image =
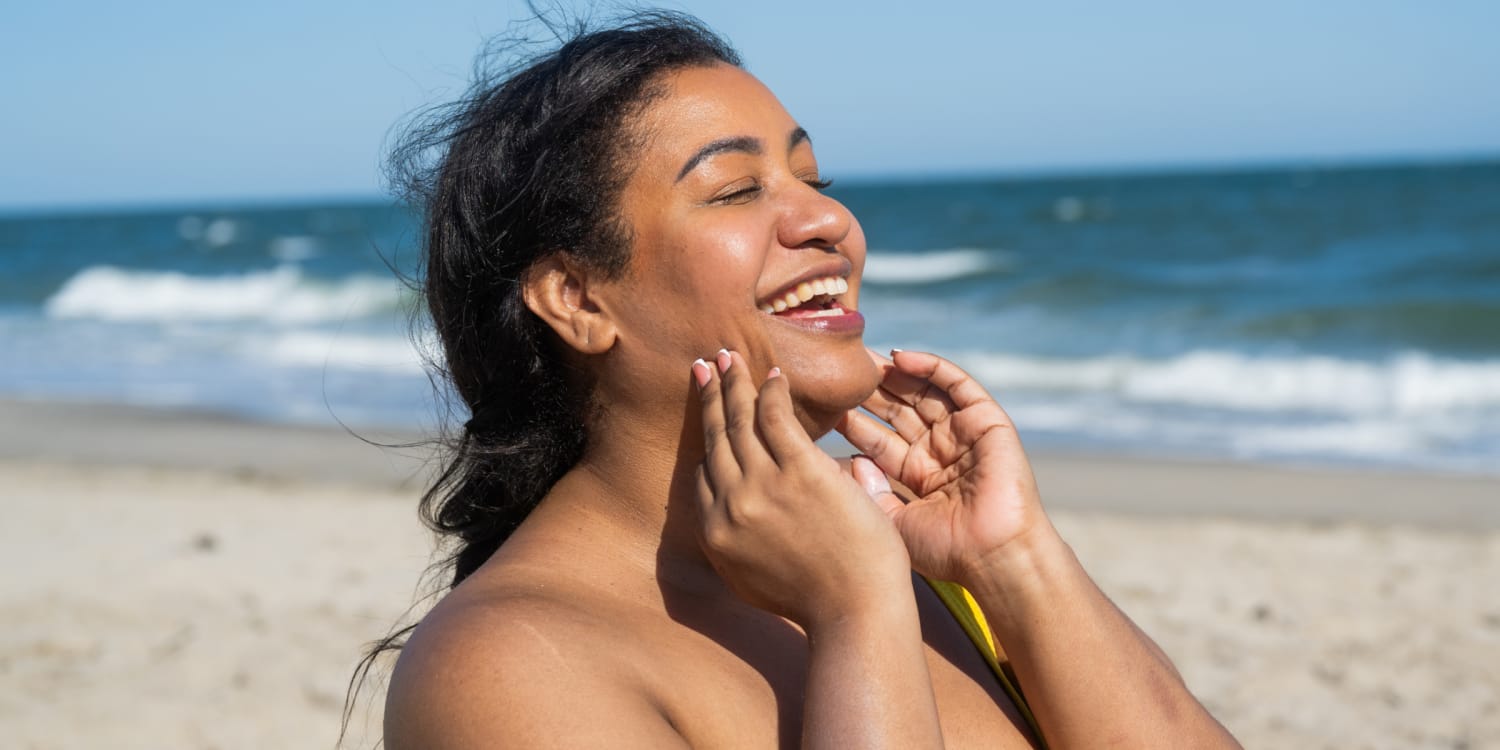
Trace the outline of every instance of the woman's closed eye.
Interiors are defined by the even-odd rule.
[[[710,203],[728,205],[732,205],[744,203],[754,199],[761,191],[761,184],[757,181],[751,181],[747,183],[738,183],[727,188],[710,200]]]
[[[724,205],[733,205],[746,203],[756,198],[762,192],[762,186],[757,180],[749,183],[732,186],[710,200],[709,203]],[[833,179],[811,178],[805,178],[800,181],[812,188],[821,192],[833,185]]]

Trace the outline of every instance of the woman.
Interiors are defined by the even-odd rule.
[[[612,30],[581,35],[499,80],[487,81],[403,151],[412,163],[437,149],[437,165],[414,174],[428,224],[425,293],[453,387],[473,414],[443,476],[425,500],[435,526],[455,537],[453,588],[422,621],[403,648],[388,694],[385,739],[388,748],[571,747],[940,747],[1235,746],[1187,690],[1165,656],[1097,590],[1048,520],[1014,429],[997,403],[955,365],[924,352],[874,356],[863,347],[859,297],[866,243],[853,215],[825,194],[809,136],[723,42],[689,18],[652,12]],[[1013,692],[953,612],[964,618],[975,601],[1026,698]],[[834,428],[866,455],[843,468],[811,442]],[[912,572],[968,588],[933,587]]]

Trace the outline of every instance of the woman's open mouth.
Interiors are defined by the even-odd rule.
[[[767,301],[761,303],[760,309],[767,314],[801,317],[828,309],[830,305],[837,303],[836,296],[848,292],[849,286],[846,280],[835,276],[830,276],[802,282],[796,286]]]
[[[761,311],[774,317],[808,328],[827,331],[862,331],[864,326],[863,316],[855,310],[845,307],[838,298],[849,290],[849,284],[845,279],[837,276],[828,276],[802,282],[760,304]]]

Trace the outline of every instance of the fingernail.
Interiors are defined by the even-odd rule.
[[[869,496],[874,497],[893,491],[887,477],[872,460],[864,456],[855,456],[851,461],[851,472]]]
[[[772,367],[768,374],[767,379],[773,379],[781,376],[781,371],[779,367]]]
[[[692,363],[691,368],[693,377],[700,389],[706,386],[712,376],[709,366],[701,357]]]
[[[732,364],[732,359],[730,353],[727,349],[720,349],[716,357],[718,368],[721,373],[727,372]]]
[[[900,352],[904,351],[903,349],[897,348],[892,348],[889,352],[893,355]]]

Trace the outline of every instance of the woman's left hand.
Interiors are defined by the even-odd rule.
[[[721,350],[713,367],[701,360],[692,366],[700,400],[705,455],[698,478],[698,530],[703,551],[730,589],[747,602],[787,618],[810,631],[827,622],[887,609],[894,598],[899,608],[912,602],[910,567],[901,538],[877,508],[881,498],[900,504],[893,496],[856,482],[835,460],[818,449],[798,421],[785,377],[775,371],[757,388],[741,354]],[[881,473],[867,461],[860,461],[867,475]]]
[[[964,584],[999,553],[1022,546],[1015,543],[1053,530],[1041,506],[1037,485],[1015,429],[1005,411],[976,380],[954,364],[933,354],[898,350],[891,359],[870,353],[882,373],[881,385],[862,405],[891,426],[852,409],[836,428],[854,447],[870,457],[885,473],[911,490],[917,498],[904,506],[887,495],[882,507],[892,517],[906,544],[914,568],[927,576]]]

